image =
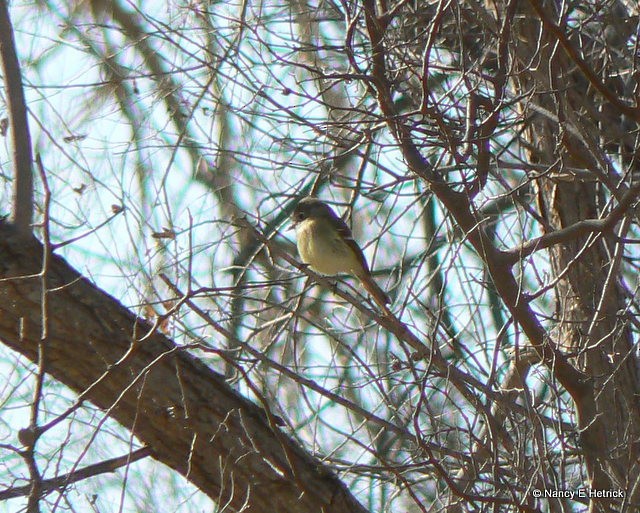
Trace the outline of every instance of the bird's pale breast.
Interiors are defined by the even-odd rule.
[[[314,270],[322,274],[333,275],[343,273],[353,274],[352,271],[361,267],[356,256],[346,243],[342,241],[338,233],[329,226],[315,220],[308,219],[297,225],[297,241],[298,251],[303,262],[308,264]]]

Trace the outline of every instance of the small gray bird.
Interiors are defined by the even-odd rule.
[[[299,202],[295,209],[292,217],[297,237],[297,248],[303,262],[307,264],[316,272],[327,275],[333,275],[344,273],[356,276],[378,305],[386,311],[386,305],[390,303],[390,298],[377,284],[373,278],[362,250],[354,240],[351,231],[344,221],[337,215],[329,205],[316,198],[306,197]]]

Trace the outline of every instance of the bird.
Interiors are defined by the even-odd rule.
[[[334,211],[328,204],[315,197],[306,197],[298,202],[292,215],[293,226],[296,231],[296,235],[298,252],[303,262],[313,270],[324,275],[335,275],[345,273],[355,276],[380,307],[388,311],[387,305],[391,302],[386,292],[382,290],[374,280],[363,252],[354,239],[351,231],[347,225]]]

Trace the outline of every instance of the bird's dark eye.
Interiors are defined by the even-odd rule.
[[[295,217],[296,221],[301,221],[305,219],[306,217],[304,213],[305,212],[300,211],[295,213]]]

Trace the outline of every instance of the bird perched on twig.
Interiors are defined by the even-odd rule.
[[[299,202],[292,215],[293,223],[296,230],[298,251],[303,262],[309,265],[316,272],[327,275],[333,275],[344,273],[356,276],[378,305],[388,312],[386,305],[390,303],[390,298],[377,284],[373,278],[363,252],[353,238],[352,232],[346,224],[334,211],[331,207],[319,199],[311,197],[306,197]]]

